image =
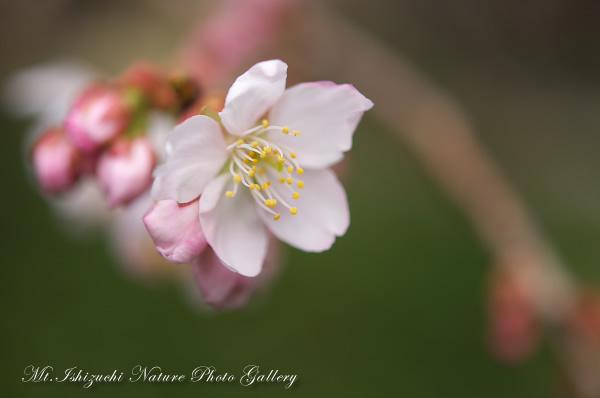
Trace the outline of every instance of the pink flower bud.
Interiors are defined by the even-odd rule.
[[[158,252],[167,260],[173,263],[187,263],[191,261],[201,253],[206,246],[206,241],[200,226],[198,211],[198,199],[186,204],[180,204],[172,200],[164,200],[156,202],[151,206],[143,217],[143,221],[155,244]]]
[[[499,267],[493,271],[488,297],[489,327],[489,340],[491,351],[498,359],[508,362],[515,362],[526,358],[535,348],[540,338],[531,296],[517,274],[508,266]]]
[[[84,152],[93,152],[123,132],[131,120],[131,109],[126,103],[122,93],[112,87],[99,85],[95,85],[90,87],[76,99],[66,117],[64,127],[69,137],[78,149]]]
[[[143,193],[150,185],[152,181],[152,172],[155,161],[153,149],[150,143],[146,138],[141,137],[133,139],[119,139],[107,150],[100,155],[96,172],[101,186],[107,197],[108,206],[112,208],[119,205],[128,203]]]
[[[229,269],[223,264],[212,249],[208,247],[203,251],[201,255],[194,260],[193,266],[194,276],[197,284],[200,289],[204,301],[215,309],[237,309],[245,306],[253,293],[264,288],[271,282],[275,275],[277,270],[277,247],[272,239],[270,245],[261,273],[255,277],[247,277]]]
[[[46,130],[33,146],[32,151],[32,161],[35,174],[40,185],[43,190],[50,193],[54,193],[66,190],[70,188],[78,177],[77,168],[78,154],[75,148],[72,144],[65,136],[62,130],[57,127]]]

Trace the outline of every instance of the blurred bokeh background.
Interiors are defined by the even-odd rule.
[[[349,231],[330,251],[316,256],[285,247],[283,270],[268,292],[242,311],[210,312],[193,305],[180,285],[169,281],[142,282],[126,273],[114,258],[106,235],[97,231],[78,238],[66,232],[48,202],[36,189],[24,161],[25,132],[32,122],[1,112],[0,119],[3,141],[0,151],[2,284],[0,304],[2,311],[2,389],[5,396],[80,396],[83,392],[79,384],[25,384],[20,381],[27,364],[50,365],[60,371],[74,365],[97,374],[130,369],[136,364],[161,366],[165,372],[189,374],[197,365],[213,365],[220,371],[238,374],[249,363],[300,375],[298,385],[287,391],[280,384],[245,388],[237,384],[100,384],[84,393],[100,396],[283,396],[380,396],[392,394],[405,397],[535,397],[568,396],[570,388],[561,362],[551,349],[552,341],[542,335],[535,350],[519,362],[506,364],[489,352],[487,300],[492,258],[462,212],[428,173],[419,158],[384,122],[367,113],[356,133],[345,179],[353,219]],[[600,283],[600,134],[600,74],[598,3],[591,1],[537,0],[516,4],[467,0],[448,2],[407,0],[331,1],[326,5],[410,63],[461,106],[490,157],[504,173],[574,277],[590,285]],[[169,63],[185,35],[215,7],[215,1],[6,1],[0,5],[0,81],[23,67],[68,56],[84,60],[111,76],[139,58]],[[363,72],[381,80],[375,69]],[[320,78],[340,82],[334,74]]]

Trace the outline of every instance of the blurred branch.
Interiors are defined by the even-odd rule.
[[[465,213],[495,258],[495,263],[508,268],[515,274],[531,298],[537,315],[562,336],[574,308],[577,288],[566,268],[533,222],[524,205],[478,142],[466,116],[458,104],[413,68],[401,57],[325,8],[314,6],[297,19],[305,21],[297,26],[294,48],[301,50],[289,55],[298,57],[297,67],[304,67],[309,75],[335,75],[343,81],[352,82],[375,103],[374,114],[387,124],[394,133],[408,143],[421,159],[432,175]],[[562,342],[559,346],[581,397],[600,397],[600,386],[591,375],[597,374],[599,367],[593,353],[571,343],[579,340],[575,338]]]

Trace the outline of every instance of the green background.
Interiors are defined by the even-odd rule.
[[[145,284],[125,276],[107,248],[107,239],[99,233],[86,240],[74,240],[62,232],[46,200],[36,192],[23,165],[23,135],[28,123],[0,116],[3,143],[0,148],[2,288],[0,292],[2,369],[0,373],[3,396],[212,396],[292,396],[507,397],[551,397],[561,390],[562,372],[545,339],[531,358],[511,366],[496,361],[486,349],[485,283],[492,260],[461,213],[428,175],[415,155],[376,120],[367,115],[357,131],[345,183],[353,217],[349,231],[326,253],[316,255],[285,248],[286,265],[266,296],[244,311],[205,313],[188,304],[179,284]],[[550,38],[554,24],[532,43],[511,39],[511,21],[495,21],[502,38],[484,49],[442,10],[401,2],[412,14],[399,16],[400,23],[386,15],[391,3],[379,2],[365,12],[355,3],[334,2],[340,11],[408,57],[464,105],[487,149],[519,190],[553,244],[579,278],[591,282],[600,280],[600,182],[599,131],[600,123],[598,80],[585,60],[585,41],[574,49]],[[170,47],[181,30],[175,19],[151,8],[139,10],[141,2],[84,7],[69,3],[67,18],[27,36],[13,21],[14,43],[3,42],[6,55],[14,51],[15,57],[3,59],[3,75],[20,67],[68,51],[116,69],[139,56],[153,57]],[[295,386],[290,391],[275,383],[243,388],[236,382],[228,384],[185,383],[169,385],[141,383],[99,384],[85,391],[80,384],[22,384],[23,370],[28,365],[53,365],[57,373],[73,365],[93,373],[111,373],[115,368],[126,373],[135,365],[161,366],[164,372],[189,375],[196,366],[207,365],[238,376],[248,363],[299,375]],[[101,38],[105,26],[129,27],[134,16],[142,33],[152,32],[152,22],[167,20],[159,29],[172,37],[152,46],[141,43],[139,53],[110,52],[109,40]],[[15,19],[39,18],[15,7]],[[528,22],[515,18],[528,39]],[[46,35],[48,46],[36,47],[40,35]],[[516,16],[535,14],[516,9]]]

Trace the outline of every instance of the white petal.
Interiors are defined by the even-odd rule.
[[[176,126],[167,141],[167,162],[157,168],[154,173],[156,178],[152,188],[152,196],[154,200],[164,200],[168,199],[175,200],[180,203],[186,203],[192,201],[200,195],[206,186],[210,182],[223,166],[227,158],[226,146],[219,124],[209,117],[200,115],[191,118]]]
[[[258,63],[252,67],[234,82],[227,95],[223,111],[219,113],[223,124],[229,133],[235,135],[240,135],[246,130],[254,126],[259,119],[263,115],[274,105],[284,92],[287,74],[287,64],[279,60],[271,60]]]
[[[245,276],[252,277],[260,273],[266,254],[268,240],[266,231],[257,214],[249,191],[245,189],[239,189],[236,195],[230,198],[225,196],[225,192],[231,188],[229,184],[233,184],[230,174],[223,174],[212,181],[205,189],[200,199],[200,222],[207,241],[220,259],[227,267]]]
[[[305,251],[318,252],[329,249],[335,241],[335,237],[344,235],[349,225],[349,211],[346,195],[343,187],[331,170],[306,170],[301,177],[305,184],[303,189],[297,189],[295,185],[291,186],[301,195],[298,199],[293,199],[284,185],[278,182],[273,182],[271,187],[277,191],[289,205],[297,207],[297,215],[291,215],[288,209],[279,202],[273,209],[281,214],[280,219],[275,221],[272,215],[263,210],[259,211],[261,218],[274,235],[292,246]],[[270,180],[277,181],[275,177]]]
[[[285,135],[278,131],[272,131],[268,133],[269,139],[286,145],[294,150],[301,165],[308,168],[322,168],[327,167],[341,160],[343,153],[351,148],[353,134],[364,112],[372,107],[373,103],[351,85],[340,85],[330,82],[314,82],[298,84],[286,90],[280,100],[274,106],[268,115],[271,125],[288,126],[290,131],[297,130],[301,133],[295,137],[292,133]]]

